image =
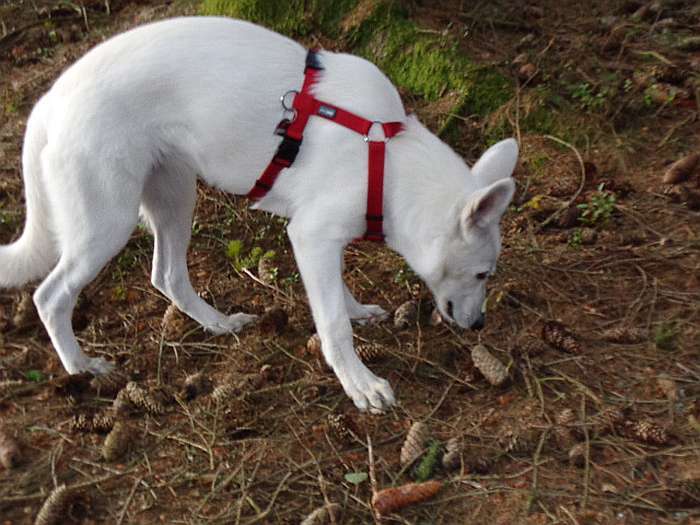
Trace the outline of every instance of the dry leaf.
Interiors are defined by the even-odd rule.
[[[163,337],[167,340],[178,340],[182,338],[186,330],[187,319],[184,314],[180,311],[174,303],[171,303],[165,311],[162,321],[162,329]]]
[[[402,486],[391,488],[381,490],[373,494],[372,501],[373,508],[379,516],[384,516],[401,509],[414,504],[426,501],[432,498],[439,492],[442,487],[442,482],[434,480],[421,483],[410,483]]]

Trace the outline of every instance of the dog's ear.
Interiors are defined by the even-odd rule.
[[[463,235],[466,237],[472,228],[485,228],[494,223],[498,222],[512,200],[515,190],[515,184],[512,178],[503,178],[484,188],[478,190],[471,195],[469,200],[461,213],[460,224]]]
[[[511,176],[517,162],[518,154],[518,145],[515,139],[511,138],[499,142],[492,146],[483,154],[472,168],[472,174],[479,179],[482,187],[486,187],[497,181]]]

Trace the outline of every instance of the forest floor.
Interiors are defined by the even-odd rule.
[[[700,165],[683,184],[666,185],[662,180],[671,163],[700,151],[700,10],[692,1],[456,2],[407,2],[407,15],[422,33],[456,41],[456,52],[505,77],[512,90],[497,110],[473,114],[450,105],[450,91],[430,99],[402,89],[406,105],[472,163],[486,146],[504,135],[518,137],[522,154],[515,175],[519,190],[503,222],[503,249],[497,274],[489,281],[487,324],[478,334],[430,322],[431,296],[399,256],[380,246],[356,244],[346,250],[346,282],[361,302],[379,304],[391,312],[411,300],[420,314],[401,328],[388,321],[355,328],[356,345],[376,344],[379,352],[369,366],[393,385],[399,404],[383,415],[359,414],[307,341],[315,330],[281,218],[249,211],[243,199],[200,186],[188,263],[195,288],[218,309],[262,314],[265,320],[237,335],[211,336],[175,311],[149,283],[153,237],[139,228],[123,252],[85,290],[74,315],[75,333],[86,352],[113,360],[132,387],[132,403],[118,413],[120,436],[103,445],[112,422],[115,387],[80,376],[68,379],[28,299],[33,289],[0,290],[0,433],[0,464],[7,437],[18,442],[18,464],[0,470],[0,524],[31,523],[56,486],[68,487],[50,523],[299,523],[314,509],[332,501],[342,508],[336,523],[372,523],[368,438],[379,488],[403,485],[420,476],[443,482],[439,493],[424,503],[406,506],[382,520],[387,523],[444,524],[700,524]],[[198,12],[197,2],[83,0],[77,2],[6,0],[0,9],[0,244],[16,239],[24,222],[20,152],[30,108],[65,68],[106,37],[148,21]],[[400,452],[410,426],[417,421],[426,425],[430,452],[457,442],[461,451],[451,466],[401,467]],[[480,342],[507,368],[508,380],[493,387],[475,367],[470,350]],[[302,41],[340,49],[344,43],[310,32]]]

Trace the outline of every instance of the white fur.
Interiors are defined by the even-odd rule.
[[[279,95],[302,84],[305,50],[292,40],[251,24],[222,18],[179,18],[138,28],[101,44],[68,69],[35,107],[28,124],[23,157],[28,219],[23,236],[14,244],[0,248],[0,286],[14,286],[48,274],[33,296],[40,315],[67,372],[107,372],[111,364],[82,354],[69,322],[79,292],[126,243],[141,213],[155,235],[152,283],[182,310],[212,332],[237,331],[255,318],[245,314],[223,315],[204,302],[191,288],[185,258],[190,236],[196,176],[231,193],[246,194],[271,157],[280,139],[271,133],[281,114]],[[387,145],[384,226],[388,246],[402,254],[433,291],[442,314],[466,328],[480,322],[486,281],[477,277],[493,272],[500,247],[498,221],[511,199],[514,186],[510,176],[517,157],[517,145],[511,139],[492,147],[476,166],[473,175],[461,158],[413,118],[406,116],[396,89],[374,65],[355,56],[323,52],[319,57],[324,69],[315,90],[319,98],[376,121],[406,121],[406,130]],[[342,282],[342,252],[346,244],[363,233],[367,186],[367,146],[360,135],[324,119],[311,118],[295,166],[282,172],[271,193],[253,207],[291,218],[289,234],[327,362],[331,365],[345,390],[360,409],[381,410],[395,402],[391,386],[366,368],[353,351],[350,319],[371,320],[387,315],[379,306],[358,304]]]

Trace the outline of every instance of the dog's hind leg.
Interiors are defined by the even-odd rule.
[[[89,162],[57,156],[46,160],[44,167],[47,195],[50,201],[52,221],[57,235],[57,246],[60,253],[58,263],[36,290],[33,297],[40,317],[66,371],[71,374],[87,371],[97,374],[108,373],[113,366],[102,358],[90,358],[81,351],[72,328],[71,315],[81,290],[94,279],[106,263],[126,244],[138,220],[138,202],[141,191],[140,184],[137,180],[101,172],[97,175],[97,166],[90,166]]]
[[[146,182],[142,198],[141,209],[155,237],[154,256],[152,270],[152,284],[165,295],[182,311],[212,333],[219,334],[239,331],[247,324],[255,320],[257,316],[241,313],[226,316],[209,305],[194,291],[189,278],[186,255],[191,235],[192,217],[196,199],[196,178],[194,172],[183,166],[172,165],[168,167],[162,166],[155,169]]]

